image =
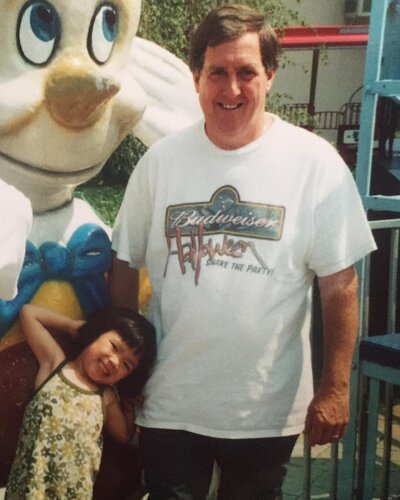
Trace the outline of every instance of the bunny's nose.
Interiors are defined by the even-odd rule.
[[[47,78],[45,90],[45,99],[47,108],[55,121],[66,128],[81,129],[93,125],[103,114],[109,101],[120,89],[120,85],[108,78],[91,72],[86,69],[83,61],[76,59],[63,60],[55,64]]]

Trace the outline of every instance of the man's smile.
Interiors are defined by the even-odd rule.
[[[234,110],[238,109],[243,106],[243,103],[234,104],[230,104],[218,103],[218,106],[225,110]]]

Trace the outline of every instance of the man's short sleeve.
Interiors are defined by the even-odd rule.
[[[324,160],[331,163],[328,168],[324,169],[324,173],[318,182],[319,189],[313,224],[313,243],[309,262],[309,266],[319,276],[326,276],[340,271],[352,265],[376,248],[376,247],[358,191],[350,170],[341,160],[333,149]]]

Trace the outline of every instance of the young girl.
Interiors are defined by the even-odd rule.
[[[39,369],[35,382],[35,394],[26,409],[18,446],[6,489],[6,499],[92,499],[93,482],[100,465],[103,427],[120,442],[128,442],[134,430],[134,405],[148,377],[155,359],[155,332],[153,326],[139,314],[124,308],[109,307],[93,313],[86,322],[76,321],[49,310],[31,305],[27,305],[22,308],[20,319],[23,332],[39,363]],[[77,348],[76,355],[66,357],[58,343],[50,333],[49,329],[65,332],[74,338]],[[121,405],[112,387],[118,387],[121,398]]]

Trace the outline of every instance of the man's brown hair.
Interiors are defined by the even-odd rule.
[[[265,71],[276,70],[280,53],[280,47],[277,36],[272,28],[266,20],[265,16],[256,10],[247,6],[238,4],[224,4],[214,9],[204,18],[195,31],[192,37],[189,55],[189,66],[192,72],[200,72],[204,63],[205,53],[208,46],[214,47],[223,43],[234,40],[248,32],[254,32],[259,34],[261,56]]]

